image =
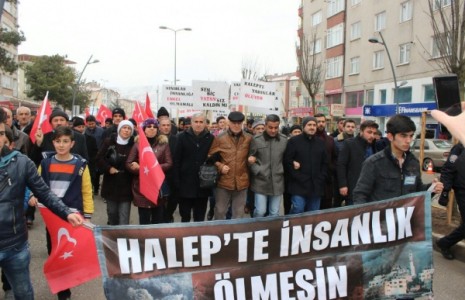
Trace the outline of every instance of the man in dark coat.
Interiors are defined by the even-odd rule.
[[[360,133],[354,138],[350,138],[343,141],[339,154],[337,164],[337,171],[339,188],[339,192],[345,201],[345,205],[353,205],[353,199],[352,194],[355,187],[361,171],[363,162],[370,156],[376,152],[375,147],[375,134],[378,128],[378,124],[371,120],[365,120],[360,126]],[[342,200],[341,203],[335,203],[338,207],[342,205]]]
[[[36,135],[36,141],[32,148],[31,154],[31,158],[38,166],[43,158],[42,152],[55,151],[52,138],[54,132],[49,132],[44,134],[39,130],[37,130]],[[71,150],[71,153],[78,154],[87,160],[89,159],[86,143],[84,135],[78,133],[74,133],[74,139],[75,143]],[[53,130],[59,126],[67,126],[68,119],[68,115],[63,111],[59,109],[55,109],[50,115],[49,120]]]
[[[316,137],[324,141],[327,153],[328,161],[328,175],[324,187],[324,194],[321,200],[320,208],[322,209],[333,208],[333,200],[334,188],[333,184],[335,184],[336,180],[336,164],[337,158],[335,142],[333,137],[329,136],[326,130],[326,118],[324,114],[316,114],[315,117],[317,121],[317,126]]]
[[[192,127],[178,134],[176,148],[174,158],[174,168],[175,186],[178,191],[179,207],[182,222],[190,222],[192,211],[194,222],[204,221],[206,213],[208,197],[211,193],[211,189],[204,189],[200,188],[199,177],[199,170],[201,165],[207,160],[208,152],[213,141],[214,137],[206,128],[206,118],[204,114],[194,114],[191,120]]]
[[[289,139],[283,160],[286,173],[289,177],[289,181],[288,190],[291,195],[292,206],[289,214],[294,214],[301,213],[305,211],[312,211],[319,210],[321,198],[324,192],[324,185],[328,171],[328,158],[325,143],[316,137],[317,125],[316,117],[305,117],[302,123],[303,129],[303,133]]]

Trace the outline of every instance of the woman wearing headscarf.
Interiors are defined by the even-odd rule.
[[[133,197],[131,189],[131,183],[132,175],[125,169],[125,162],[134,143],[134,136],[133,138],[134,126],[129,120],[122,120],[117,127],[117,133],[113,133],[109,137],[105,139],[100,150],[97,155],[97,163],[100,170],[104,173],[102,185],[101,195],[107,202],[108,225],[125,225],[129,224],[131,201]]]
[[[164,216],[166,201],[169,192],[168,191],[166,183],[163,184],[160,190],[157,204],[155,204],[149,200],[140,192],[139,170],[139,143],[136,143],[130,151],[126,164],[127,170],[132,173],[133,177],[132,182],[133,201],[135,206],[138,207],[139,217],[139,222],[141,225],[148,224],[156,224],[164,222]],[[167,136],[159,133],[159,128],[157,120],[150,118],[145,120],[142,126],[143,132],[147,138],[150,146],[151,146],[159,164],[165,173],[171,168],[173,164]]]

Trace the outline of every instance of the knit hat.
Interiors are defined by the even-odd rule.
[[[314,117],[305,117],[304,119],[303,117],[302,124],[302,128],[305,127],[308,122],[312,121],[316,123],[317,123],[317,119]]]
[[[165,116],[169,117],[169,113],[166,108],[162,106],[162,108],[161,106],[157,113],[157,118],[159,118],[163,116]]]
[[[254,128],[260,125],[263,125],[264,127],[265,123],[263,120],[258,120],[254,122],[252,126],[253,129],[256,129]]]
[[[116,107],[118,108],[114,108],[112,112],[112,117],[116,114],[120,114],[123,118],[124,120],[126,117],[125,112],[122,108]]]
[[[126,125],[130,126],[130,127],[132,131],[133,134],[134,130],[134,125],[128,120],[124,120],[122,121],[118,124],[117,133],[119,134],[120,131],[122,127]]]
[[[296,125],[291,126],[289,132],[289,133],[293,133],[291,132],[297,129],[301,131],[302,131],[302,127],[300,125],[294,124]]]
[[[60,109],[56,109],[54,110],[53,110],[49,118],[49,122],[51,123],[54,117],[60,117],[58,116],[65,118],[66,122],[67,121],[69,120],[69,116],[62,110]]]
[[[156,128],[160,127],[159,126],[158,121],[152,118],[148,118],[150,119],[146,119],[143,123],[142,128],[143,126],[143,130],[145,130],[148,125],[155,125]]]
[[[73,120],[73,127],[76,127],[81,125],[85,125],[85,123],[83,119],[79,117],[74,117]]]

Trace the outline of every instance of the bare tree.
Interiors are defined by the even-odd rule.
[[[254,80],[259,80],[266,81],[266,71],[259,62],[258,58],[254,58],[248,57],[250,58],[243,58],[242,61],[241,71],[242,77],[243,79]]]
[[[461,97],[463,97],[465,80],[465,9],[464,0],[453,0],[449,1],[441,0],[428,0],[429,16],[433,31],[433,47],[431,55],[442,70],[448,73],[452,73],[457,74],[460,83]]]
[[[318,94],[323,83],[323,76],[324,72],[322,62],[321,54],[317,54],[318,41],[316,38],[316,32],[314,32],[309,36],[304,36],[301,38],[300,45],[296,45],[297,56],[300,78],[307,90],[311,99],[311,106],[315,114],[316,111],[316,95]]]

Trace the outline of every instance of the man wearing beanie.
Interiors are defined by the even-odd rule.
[[[31,154],[31,158],[38,166],[43,158],[42,152],[54,152],[55,150],[52,139],[53,131],[59,126],[67,126],[69,118],[67,114],[60,109],[54,109],[50,116],[49,121],[53,130],[45,134],[44,135],[40,129],[37,130],[35,137],[36,141],[32,148]],[[74,136],[75,143],[71,150],[71,153],[80,155],[87,160],[89,159],[85,138],[82,134],[76,133]]]
[[[215,138],[207,156],[216,158],[216,165],[221,175],[217,185],[216,194],[216,200],[214,216],[215,220],[224,220],[229,206],[232,208],[232,219],[238,218],[242,218],[246,201],[247,189],[249,186],[249,177],[247,165],[247,159],[252,136],[242,131],[242,124],[245,118],[242,112],[232,112],[228,115],[229,123],[229,129]]]
[[[96,157],[98,152],[98,148],[96,139],[91,135],[87,133],[85,123],[83,119],[79,117],[75,116],[73,119],[73,129],[74,131],[84,135],[88,152],[89,162],[88,160],[88,165],[94,191],[94,194],[97,194],[98,186],[96,191],[94,184],[97,181],[96,176]],[[92,117],[92,115],[87,118]]]
[[[297,214],[302,212],[319,210],[321,198],[324,192],[324,186],[328,172],[328,159],[325,144],[322,140],[316,137],[317,125],[317,120],[313,117],[305,117],[302,123],[304,133],[290,138],[288,142],[283,161],[285,170],[289,180],[288,191],[291,195],[292,206],[289,214]]]
[[[125,120],[126,117],[125,112],[122,108],[117,107],[112,110],[112,125],[108,128],[105,131],[102,137],[103,141],[104,140],[112,135],[112,133],[117,133],[117,130],[118,126],[121,121]]]

